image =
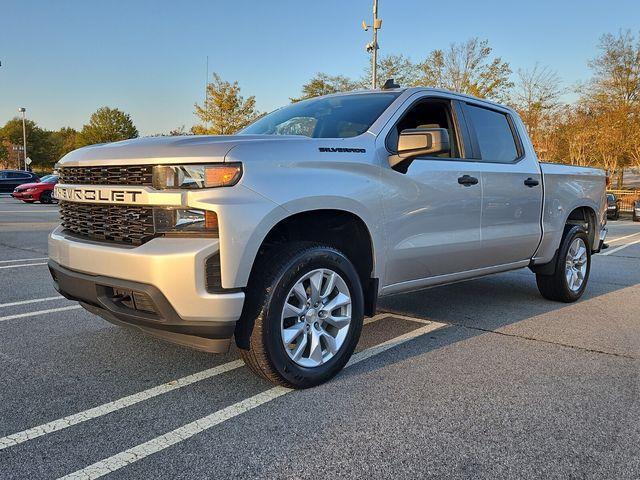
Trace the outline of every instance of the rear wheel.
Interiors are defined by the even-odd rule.
[[[242,358],[254,372],[274,383],[295,388],[308,388],[328,381],[342,369],[351,356],[359,339],[362,326],[364,301],[359,277],[354,267],[346,256],[332,247],[308,243],[296,243],[284,246],[277,256],[261,260],[252,277],[256,280],[247,293],[246,306],[236,332],[236,336]]]
[[[587,284],[590,270],[591,255],[587,233],[582,226],[569,226],[565,231],[556,259],[555,272],[550,275],[536,274],[536,280],[539,291],[546,299],[570,303],[578,300],[583,294]]]

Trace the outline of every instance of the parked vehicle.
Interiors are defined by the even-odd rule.
[[[633,222],[640,221],[640,200],[637,200],[633,202]]]
[[[32,203],[38,201],[41,203],[46,204],[52,203],[54,200],[52,196],[55,184],[58,182],[58,175],[48,175],[41,178],[39,182],[23,184],[15,188],[11,196],[27,203]]]
[[[38,182],[39,178],[31,172],[19,170],[0,170],[0,193],[12,193],[16,187],[23,184]]]
[[[236,135],[144,138],[83,148],[67,154],[58,164],[61,179],[54,192],[60,203],[62,223],[49,238],[50,270],[59,292],[113,323],[132,325],[164,339],[211,352],[225,352],[233,335],[247,366],[272,382],[298,388],[314,386],[331,378],[346,364],[357,344],[365,316],[375,315],[377,297],[527,267],[532,269],[543,297],[569,303],[581,298],[589,279],[591,254],[600,250],[606,234],[605,172],[597,169],[539,163],[523,124],[514,110],[472,97],[434,89],[412,88],[330,95],[296,103],[266,115]]]
[[[615,195],[611,193],[607,193],[606,198],[607,196],[607,218],[615,220],[619,219],[620,213],[620,201]]]

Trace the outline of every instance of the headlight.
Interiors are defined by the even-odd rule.
[[[192,209],[168,209],[156,208],[154,211],[154,222],[156,233],[172,233],[177,234],[181,233],[190,234],[199,233],[214,236],[218,236],[218,221],[216,213],[208,210]]]
[[[229,164],[197,165],[161,165],[153,167],[153,187],[157,189],[194,189],[233,186],[239,181],[242,175],[242,164],[234,163]]]
[[[37,190],[37,188],[28,188],[24,191],[27,192],[32,192]]]

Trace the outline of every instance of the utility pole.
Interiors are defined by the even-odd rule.
[[[22,115],[23,137],[23,153],[24,169],[26,172],[27,168],[26,159],[27,159],[26,136],[26,110],[24,107],[20,107],[18,110]]]
[[[366,32],[370,28],[372,28],[373,34],[373,41],[366,45],[366,49],[372,56],[372,70],[371,89],[377,89],[377,52],[379,48],[377,40],[377,33],[382,25],[382,19],[378,18],[378,0],[374,0],[373,5],[373,25],[367,25],[366,21],[362,21],[362,27]]]

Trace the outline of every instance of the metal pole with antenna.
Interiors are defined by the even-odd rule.
[[[377,16],[378,12],[378,0],[374,0],[373,9],[373,41],[372,64],[372,89],[376,89],[377,85],[377,53],[378,49],[377,36],[377,31],[378,29],[376,24],[378,20]]]
[[[377,51],[379,47],[377,40],[377,31],[382,27],[382,19],[378,18],[378,0],[374,0],[373,7],[373,25],[367,25],[366,21],[362,21],[362,27],[366,32],[371,27],[373,31],[373,41],[366,45],[366,51],[372,54],[372,71],[371,88],[376,90],[377,84]]]

